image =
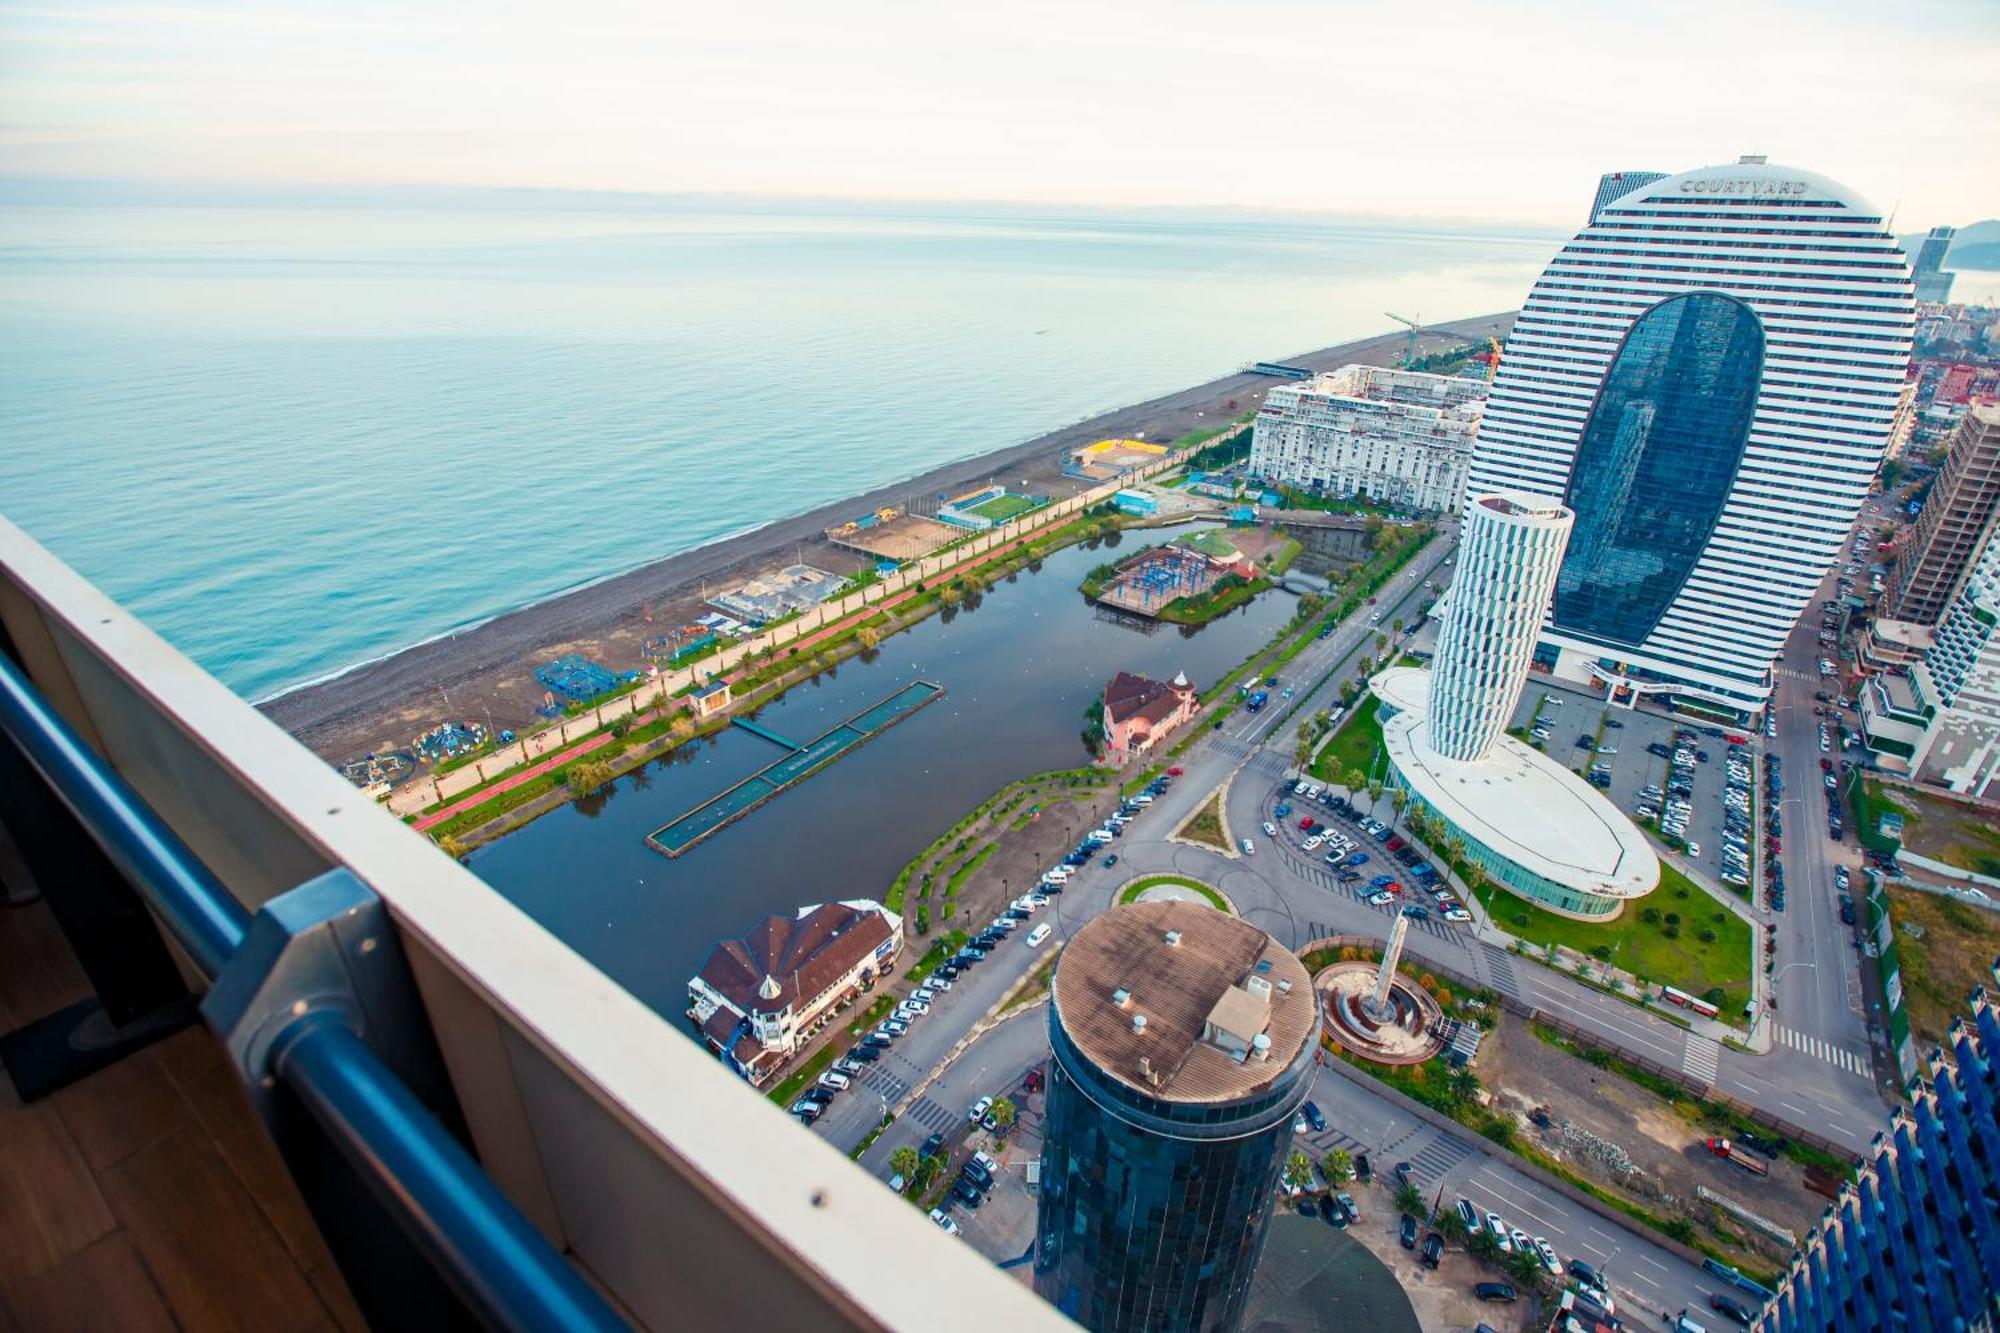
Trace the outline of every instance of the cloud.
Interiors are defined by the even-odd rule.
[[[972,7],[880,0],[728,6],[683,4],[356,3],[333,7],[78,4],[0,9],[0,39],[10,54],[0,85],[0,168],[9,174],[342,185],[401,183],[1079,203],[1213,205],[1574,223],[1600,170],[1677,170],[1753,151],[1826,172],[1920,225],[2000,214],[1999,10],[1985,3],[1787,5],[1715,0],[1673,6],[1438,0],[1425,4],[1050,0]]]

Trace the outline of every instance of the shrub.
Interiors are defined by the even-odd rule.
[[[1726,997],[1726,993],[1723,988],[1718,986],[1709,988],[1704,994],[1704,999],[1709,1003],[1719,1005]]]
[[[1658,908],[1649,906],[1641,911],[1641,920],[1647,924],[1658,924],[1661,914]]]
[[[1690,896],[1690,891],[1688,887],[1682,886],[1675,889],[1675,898],[1685,900]]]
[[[1679,925],[1671,922],[1663,927],[1663,934],[1666,938],[1675,939],[1679,937],[1680,933],[1680,929]]]
[[[1664,919],[1666,923],[1671,926],[1678,926],[1682,920],[1679,914],[1670,912],[1666,914]]]
[[[1702,942],[1708,944],[1714,943],[1717,939],[1717,934],[1712,928],[1703,928],[1698,933],[1698,939]]]
[[[1600,960],[1608,961],[1612,952],[1611,946],[1600,944],[1595,946],[1591,949],[1591,953]]]

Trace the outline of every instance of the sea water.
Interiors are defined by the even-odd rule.
[[[23,206],[0,212],[0,509],[245,697],[260,698],[592,580],[1262,360],[1395,329],[1387,310],[1433,322],[1517,307],[1557,237],[1300,222],[893,215],[750,215],[665,207],[579,211]]]

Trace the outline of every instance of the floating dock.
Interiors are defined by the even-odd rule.
[[[647,835],[646,844],[670,857],[677,856],[943,695],[945,687],[929,681],[918,681],[901,688],[869,708],[852,716],[804,745],[739,718],[734,724],[790,751],[786,756],[744,779],[703,804]]]

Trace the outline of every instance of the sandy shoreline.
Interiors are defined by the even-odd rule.
[[[860,568],[862,558],[827,544],[822,532],[839,521],[911,495],[954,491],[1002,474],[1060,498],[1084,487],[1059,473],[1057,451],[1113,434],[1167,440],[1252,408],[1278,380],[1238,373],[1091,418],[1010,447],[939,467],[930,472],[651,563],[493,618],[480,625],[417,645],[259,704],[264,712],[331,762],[407,744],[412,736],[446,716],[485,719],[497,728],[523,728],[531,722],[542,691],[531,676],[532,667],[560,652],[577,651],[619,670],[640,665],[639,642],[657,627],[680,622],[702,604],[701,584],[726,583],[790,561],[801,552],[806,562],[843,573]],[[1284,359],[1321,370],[1356,361],[1389,365],[1405,346],[1400,331]],[[1454,336],[1423,338],[1419,354],[1468,338],[1504,334],[1512,312],[1439,325]]]

